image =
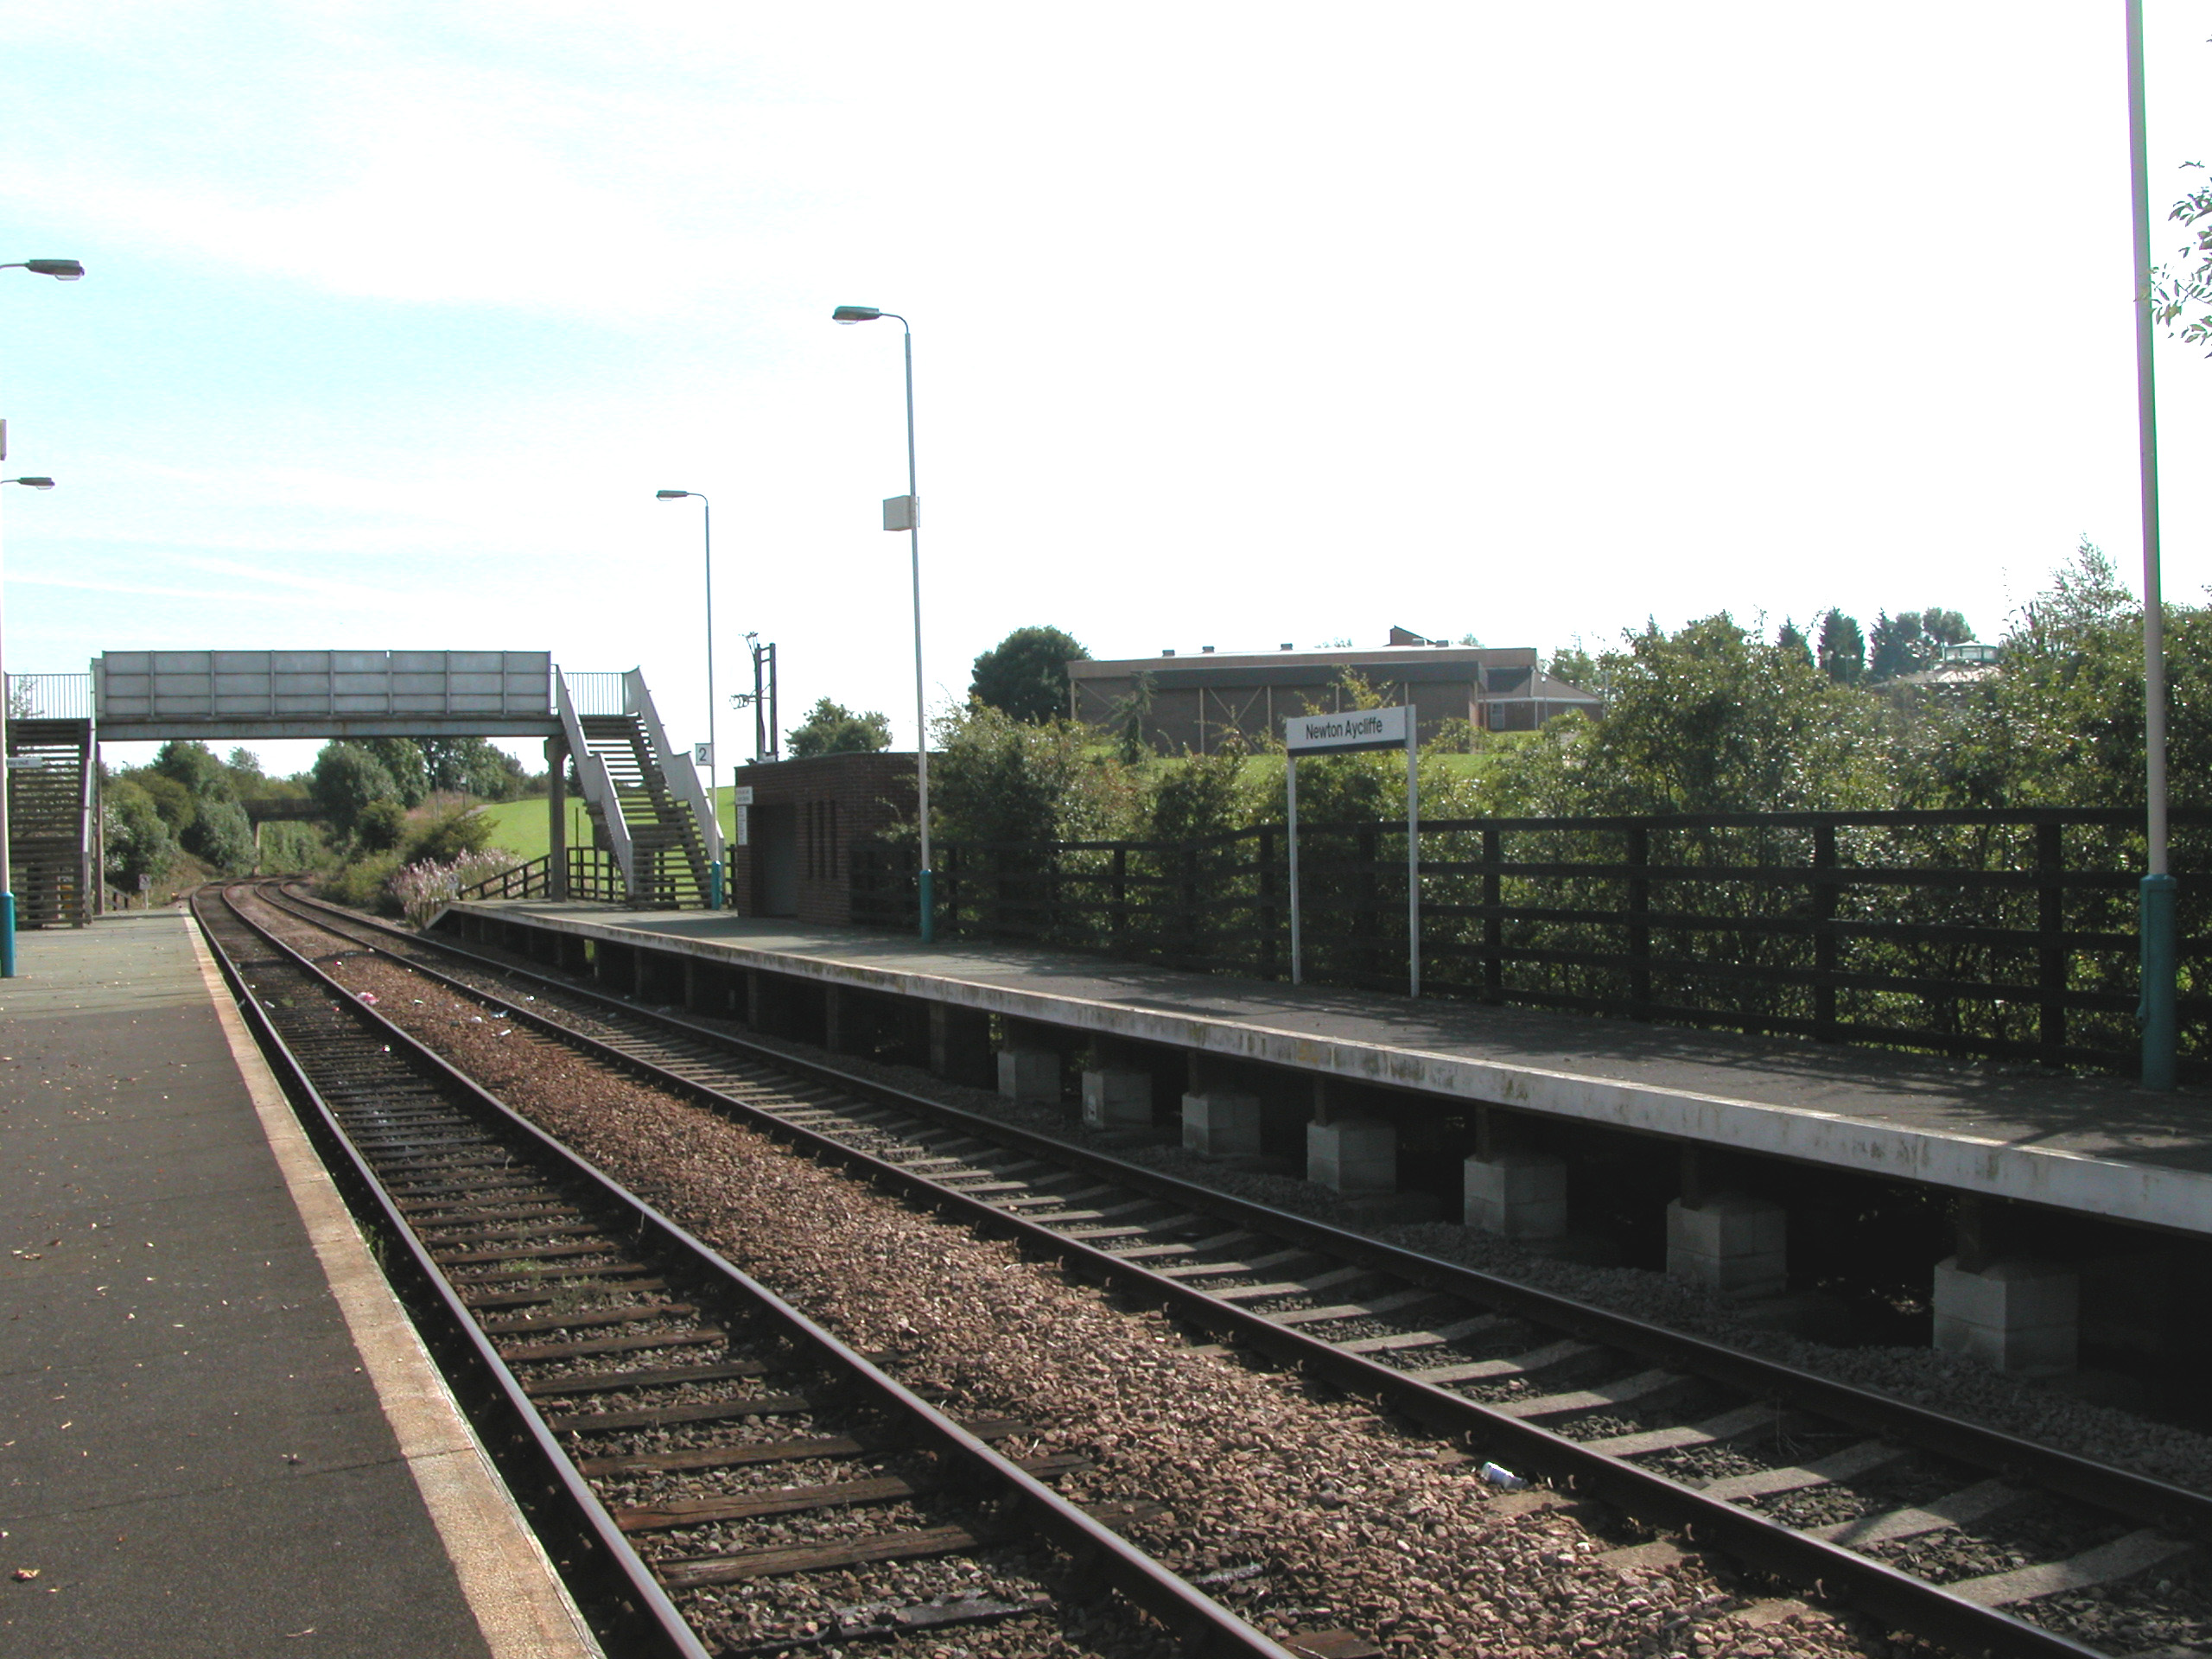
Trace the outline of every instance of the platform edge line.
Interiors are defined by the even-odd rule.
[[[230,1052],[373,1390],[493,1659],[606,1659],[535,1533],[528,1526],[372,1255],[241,1017],[204,939],[188,917],[181,919]]]

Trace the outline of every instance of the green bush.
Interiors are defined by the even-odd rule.
[[[493,828],[480,810],[456,806],[410,828],[404,842],[406,863],[427,861],[449,865],[467,855],[482,852],[489,846]]]
[[[316,885],[321,895],[336,903],[359,909],[390,915],[399,914],[398,905],[390,892],[389,880],[404,861],[397,851],[385,851],[360,857],[324,877]]]
[[[177,851],[169,827],[149,791],[128,779],[116,779],[105,785],[105,878],[111,886],[125,892],[137,893],[141,876],[157,880],[166,873]]]
[[[398,849],[406,837],[408,830],[407,810],[398,799],[385,798],[369,802],[359,812],[353,825],[354,839],[364,851],[374,853]]]
[[[244,808],[226,795],[200,800],[194,821],[180,838],[187,850],[223,872],[237,874],[251,870],[255,856],[252,827]]]

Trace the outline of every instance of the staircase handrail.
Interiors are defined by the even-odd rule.
[[[600,757],[590,748],[568,690],[564,673],[556,667],[555,676],[557,709],[571,757],[576,765],[581,791],[588,804],[596,806],[626,893],[635,893],[632,845],[612,778]]]
[[[671,752],[640,669],[632,669],[623,675],[626,711],[637,720],[646,736],[652,754],[671,791],[687,805],[700,830],[708,860],[715,863],[722,860],[722,842],[717,814],[710,809],[700,784],[696,767],[687,760],[679,765]]]

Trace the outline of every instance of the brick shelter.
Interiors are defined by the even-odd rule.
[[[788,917],[811,923],[846,925],[852,919],[851,887],[855,849],[874,843],[886,828],[913,819],[916,757],[912,753],[842,753],[737,767],[733,782],[753,791],[750,804],[739,807],[736,829],[727,842],[732,900],[741,914],[756,917]]]

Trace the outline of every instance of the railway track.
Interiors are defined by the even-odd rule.
[[[384,1256],[505,1476],[610,1652],[626,1656],[763,1652],[866,1642],[933,1643],[961,1626],[1033,1624],[1040,1651],[1067,1612],[1116,1592],[1192,1650],[1272,1659],[1336,1659],[1377,1650],[1342,1631],[1310,1632],[1294,1649],[1278,1643],[1117,1534],[1116,1505],[1088,1510],[1052,1490],[1079,1459],[1024,1454],[1027,1426],[1008,1418],[955,1420],[500,1103],[343,988],[255,917],[253,897],[208,889],[194,906],[233,991],[349,1197],[385,1245]]]
[[[752,1043],[733,1032],[291,896],[283,906],[521,1022],[763,1128],[810,1154],[1163,1306],[1192,1327],[1291,1363],[1450,1435],[1474,1458],[1552,1484],[1519,1500],[1532,1504],[1597,1499],[1671,1534],[1599,1557],[1629,1573],[1708,1550],[1964,1652],[2031,1655],[2175,1654],[2206,1650],[2212,1619],[2194,1619],[2188,1578],[2212,1529],[2212,1499],[2191,1491],[1230,1196],[1090,1149]],[[2133,1636],[2181,1627],[2184,1643]]]

